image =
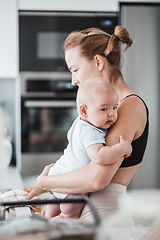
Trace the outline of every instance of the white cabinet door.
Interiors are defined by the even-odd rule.
[[[79,1],[71,0],[28,0],[19,0],[19,9],[22,10],[42,10],[69,11],[104,11],[117,12],[118,10],[118,0],[100,0],[96,1],[92,0],[83,0]]]
[[[14,78],[17,76],[18,72],[18,17],[17,0],[0,0],[0,51],[0,78]]]

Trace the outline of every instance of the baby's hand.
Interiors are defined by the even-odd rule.
[[[124,158],[125,157],[126,158],[130,156],[132,152],[132,147],[130,143],[128,141],[124,140],[123,136],[120,136],[120,143],[122,143],[125,150]]]

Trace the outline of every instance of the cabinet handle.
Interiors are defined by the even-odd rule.
[[[24,106],[28,108],[31,107],[51,107],[49,108],[55,107],[59,108],[60,107],[74,107],[76,106],[76,102],[74,101],[25,101],[24,104]]]

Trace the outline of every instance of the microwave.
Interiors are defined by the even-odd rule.
[[[110,34],[113,34],[115,26],[118,24],[118,13],[97,12],[77,12],[37,11],[19,11],[19,72],[38,72],[42,71],[49,72],[64,72],[68,71],[64,58],[62,47],[65,40],[70,33],[75,30],[82,30],[86,28],[95,27],[105,31]]]

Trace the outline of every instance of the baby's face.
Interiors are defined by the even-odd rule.
[[[95,97],[94,103],[87,106],[87,121],[93,125],[99,128],[107,129],[116,122],[117,118],[117,116],[118,100],[119,100],[117,92],[114,91],[107,94],[105,93],[97,94],[99,95]]]

